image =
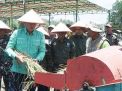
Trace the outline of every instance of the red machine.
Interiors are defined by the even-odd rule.
[[[91,82],[92,85],[96,86],[103,85],[116,82],[121,81],[122,75],[122,47],[118,46],[112,46],[107,48],[106,48],[90,53],[76,58],[71,60],[68,60],[68,63],[66,72],[64,72],[64,74],[46,73],[41,73],[37,72],[35,75],[35,82],[40,84],[55,88],[60,89],[67,88],[71,90],[75,90],[79,89],[84,81],[88,81]]]

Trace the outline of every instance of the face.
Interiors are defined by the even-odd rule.
[[[67,32],[60,32],[58,33],[57,34],[59,39],[61,39],[65,37],[66,33]]]
[[[2,36],[6,34],[5,29],[0,29],[0,36]]]
[[[106,25],[105,29],[108,34],[111,34],[112,32],[112,27],[107,27]]]
[[[24,23],[24,24],[26,27],[28,32],[32,32],[35,28],[37,24],[35,23]]]
[[[49,27],[48,30],[50,32],[55,28]]]
[[[88,36],[92,38],[93,38],[100,33],[92,31],[89,29],[88,32]]]
[[[87,32],[86,28],[76,27],[78,28],[74,28],[74,31],[73,31],[76,35],[80,35],[86,32]]]

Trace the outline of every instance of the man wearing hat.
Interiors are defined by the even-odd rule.
[[[9,40],[9,34],[11,31],[11,30],[4,22],[0,20],[0,89],[1,87],[1,79],[3,75],[3,79],[5,86],[5,91],[10,91],[10,85],[9,87],[10,84],[9,83],[11,79],[12,78],[10,78],[12,74],[11,73],[10,69],[12,65],[12,58],[8,58],[10,57],[6,58],[8,57],[4,55],[6,54],[4,50],[5,49],[7,44]]]
[[[23,56],[18,55],[15,51],[22,53],[23,53],[28,56],[32,58],[34,62],[42,61],[45,54],[45,39],[43,34],[35,29],[38,23],[39,24],[44,24],[43,20],[41,18],[34,10],[31,10],[24,15],[17,20],[21,22],[24,24],[24,27],[19,29],[15,30],[11,36],[7,46],[6,50],[10,57],[11,56],[13,59],[13,65],[11,70],[12,70],[14,76],[14,80],[15,90],[13,91],[22,91],[22,85],[23,85],[22,83],[25,79],[27,75],[27,70],[25,65],[23,61]],[[35,88],[33,88],[29,91],[35,91]]]
[[[48,28],[49,38],[49,42],[50,44],[53,40],[54,39],[56,38],[56,34],[51,32],[55,27],[55,25],[50,25]]]
[[[110,46],[109,42],[108,41],[105,37],[101,36],[100,33],[103,32],[103,31],[95,27],[91,26],[90,26],[88,31],[88,35],[89,37],[86,44],[86,53],[92,52],[97,50],[100,49]]]
[[[118,45],[118,41],[119,42],[116,36],[117,35],[114,35],[113,31],[112,26],[109,22],[108,25],[107,23],[105,27],[106,33],[106,37],[109,41],[110,45]]]
[[[51,46],[49,42],[49,33],[42,27],[40,27],[36,30],[39,30],[41,32],[45,35],[45,39],[46,51],[45,56],[42,62],[39,63],[47,70],[47,71],[52,72],[52,66],[53,66],[51,52]]]
[[[87,36],[84,35],[85,32],[87,32],[87,25],[86,24],[79,21],[79,22],[76,23],[71,26],[70,28],[73,32],[73,36],[72,34],[71,38],[75,44],[75,49],[76,57],[82,55],[86,53],[86,44]]]
[[[48,27],[48,31],[51,32],[55,27],[55,25],[51,25]]]
[[[54,63],[54,68],[57,69],[61,67],[61,65],[66,65],[67,64],[67,60],[73,58],[75,55],[74,47],[75,47],[73,42],[69,39],[68,40],[65,36],[67,32],[71,32],[71,31],[65,24],[61,23],[59,23],[52,31],[52,32],[57,34],[58,36],[58,38],[52,41],[51,46],[52,52],[52,56],[53,60],[52,60]]]

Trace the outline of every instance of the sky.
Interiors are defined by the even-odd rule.
[[[88,0],[90,1],[101,6],[105,8],[110,9],[112,8],[112,4],[117,0]]]
[[[90,21],[100,24],[106,24],[104,23],[108,22],[108,13],[104,14],[87,14],[83,16],[83,14],[80,18],[81,20],[84,19],[85,21],[85,18],[87,22],[91,22]],[[117,1],[115,0],[88,0],[96,4],[105,8],[109,10],[112,9],[112,5]]]
[[[78,20],[81,21],[86,22],[90,23],[88,22],[93,22],[99,24],[104,24],[108,22],[107,18],[108,20],[108,13],[101,14],[103,13],[97,14],[81,14],[81,12],[78,16]],[[110,9],[112,9],[113,2],[114,4],[116,0],[89,0],[89,1],[99,5],[109,10]],[[56,16],[52,15],[52,20],[61,20],[59,19],[66,20],[70,20],[74,22],[75,22],[75,15],[58,15]]]

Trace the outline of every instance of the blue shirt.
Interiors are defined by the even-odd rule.
[[[18,55],[13,51],[15,50],[25,54],[33,58],[34,59],[36,59],[40,61],[44,59],[43,58],[45,54],[45,42],[44,42],[45,40],[44,35],[40,32],[36,30],[34,30],[30,35],[27,31],[26,28],[22,28],[22,29],[15,30],[11,36],[7,46],[6,51],[9,55],[9,56],[13,57],[14,61],[13,59],[13,65],[11,70],[14,72],[25,74],[27,74],[27,70],[25,66],[25,64],[21,63],[23,64],[17,63],[17,60],[15,60],[16,55]]]

